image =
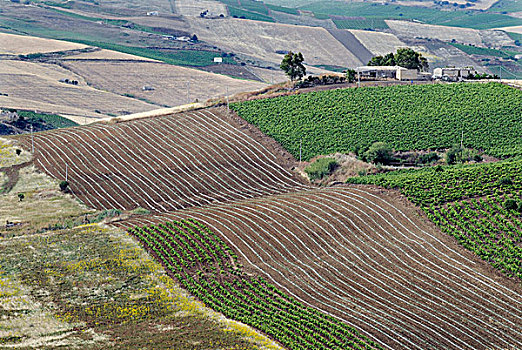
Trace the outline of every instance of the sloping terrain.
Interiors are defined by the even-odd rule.
[[[358,30],[349,30],[356,38],[360,42],[375,56],[378,55],[384,55],[391,52],[396,52],[398,48],[406,47],[408,46],[394,35],[389,33],[374,32],[370,31]],[[364,62],[365,65],[368,62]]]
[[[479,46],[498,47],[514,45],[512,39],[504,32],[496,30],[479,30],[468,28],[461,28],[437,25],[424,24],[412,22],[392,20],[385,21],[395,34],[401,37],[412,37],[412,33],[415,37],[437,39],[443,41],[454,41],[465,44]]]
[[[35,165],[59,180],[68,180],[73,193],[86,204],[97,209],[132,209],[139,207],[151,210],[164,211],[286,192],[307,187],[280,165],[285,161],[275,148],[257,141],[254,135],[238,127],[235,121],[226,119],[225,115],[215,110],[202,110],[163,117],[137,120],[115,124],[93,124],[89,126],[36,134],[34,138],[35,146]],[[26,136],[21,138],[26,147],[30,147],[30,137]]]
[[[89,86],[82,77],[54,64],[13,60],[0,60],[0,77],[2,81],[1,92],[8,95],[0,96],[0,106],[17,109],[26,109],[37,110],[52,113],[77,115],[93,117],[98,117],[109,114],[123,114],[141,112],[157,108],[159,106],[130,98],[95,89]],[[59,82],[66,79],[73,81],[79,81],[77,85]]]
[[[233,52],[248,55],[272,62],[280,62],[283,56],[275,51],[289,51],[302,52],[307,64],[313,65],[320,64],[329,64],[350,67],[359,66],[362,62],[323,28],[319,28],[262,22],[228,18],[216,20],[194,19],[189,22],[193,32],[197,33],[199,39]]]
[[[280,195],[203,208],[194,208],[118,223],[124,227],[158,224],[170,220],[194,219],[206,225],[231,247],[246,270],[265,279],[303,303],[330,314],[356,328],[384,347],[390,349],[426,349],[430,348],[465,349],[516,348],[522,346],[521,286],[511,283],[471,253],[464,251],[451,239],[421,220],[415,208],[395,195],[367,187],[334,187]]]
[[[62,63],[67,68],[83,77],[94,87],[98,89],[112,92],[119,95],[129,95],[161,105],[173,106],[186,104],[197,100],[201,101],[224,96],[228,93],[230,95],[245,91],[257,90],[266,87],[265,83],[248,80],[235,79],[224,75],[210,73],[189,68],[169,65],[161,62],[137,62],[131,59],[123,61],[116,59],[101,60],[97,59],[68,60]]]
[[[63,41],[41,38],[4,33],[0,33],[0,54],[23,55],[38,53],[44,53],[81,49],[88,47],[85,45],[77,44]]]

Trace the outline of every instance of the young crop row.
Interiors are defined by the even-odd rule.
[[[497,83],[462,83],[458,84],[436,84],[409,86],[369,87],[316,92],[276,98],[235,103],[231,106],[241,117],[257,126],[266,134],[274,138],[295,156],[299,156],[301,144],[303,159],[309,159],[318,155],[352,151],[366,147],[377,141],[385,142],[397,150],[414,150],[448,148],[462,140],[465,146],[484,150],[489,154],[501,157],[522,154],[522,91]]]
[[[504,203],[509,197],[520,202],[522,194],[522,160],[511,160],[496,163],[402,171],[349,179],[351,183],[375,184],[389,188],[397,188],[412,201],[421,206],[430,220],[440,227],[442,231],[454,236],[461,245],[475,253],[483,259],[509,276],[522,278],[522,217],[518,211],[505,208]]]
[[[254,277],[243,272],[235,254],[224,242],[209,229],[195,220],[182,220],[146,227],[136,227],[129,230],[163,265],[169,273],[173,277],[185,288],[209,307],[222,313],[227,317],[237,320],[260,330],[290,349],[374,349],[380,347],[353,328],[329,316],[304,305],[267,282],[262,277]]]

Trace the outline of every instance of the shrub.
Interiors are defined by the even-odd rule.
[[[512,199],[507,199],[504,203],[504,205],[505,209],[510,210],[517,210],[519,205],[518,204],[516,200]]]
[[[433,152],[426,154],[422,154],[418,159],[418,163],[421,164],[428,164],[432,163],[436,161],[440,158],[437,153]]]
[[[64,192],[68,191],[68,187],[69,185],[68,181],[63,180],[63,181],[60,182],[59,186],[61,191]]]
[[[330,174],[336,168],[337,164],[336,160],[333,158],[320,158],[305,168],[304,170],[307,174],[311,180],[321,179],[325,176]]]
[[[20,149],[16,149],[16,151],[15,151],[17,156],[19,156],[22,152],[22,150]]]
[[[145,208],[138,207],[131,211],[132,214],[141,215],[145,215],[150,214],[150,210],[145,209]]]
[[[363,156],[363,160],[377,164],[381,164],[385,165],[390,163],[394,158],[392,154],[392,150],[386,143],[382,142],[375,142],[369,147],[367,151],[364,152]]]
[[[24,193],[18,193],[18,197],[20,202],[23,201],[23,200],[25,197]]]

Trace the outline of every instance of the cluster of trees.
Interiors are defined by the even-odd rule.
[[[384,56],[374,56],[368,63],[369,66],[400,66],[409,69],[416,69],[420,71],[427,71],[429,67],[427,59],[420,53],[415,51],[410,48],[399,48],[396,53],[389,53]],[[290,77],[291,81],[300,80],[306,75],[306,69],[303,64],[304,58],[301,52],[294,53],[290,50],[284,57],[279,67]],[[356,81],[356,71],[353,69],[347,69],[345,78],[347,82],[352,83]]]
[[[371,59],[368,63],[369,66],[400,66],[409,69],[416,69],[420,71],[427,71],[429,67],[427,60],[421,53],[416,52],[410,48],[401,48],[397,50],[397,53],[389,53],[383,56],[376,56]]]

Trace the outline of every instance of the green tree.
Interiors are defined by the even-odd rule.
[[[396,54],[389,53],[384,56],[376,56],[371,59],[368,63],[369,66],[393,66],[397,65],[405,68],[412,69],[416,69],[422,71],[427,71],[429,67],[428,63],[425,57],[423,57],[421,53],[416,52],[410,48],[399,48]]]
[[[346,74],[346,80],[350,83],[352,83],[356,81],[356,71],[353,69],[347,69]]]
[[[280,68],[289,76],[292,81],[299,79],[300,80],[306,73],[306,69],[303,64],[304,59],[301,52],[297,53],[290,52],[285,55],[281,63]]]
[[[427,60],[423,57],[421,53],[416,52],[410,48],[400,48],[394,56],[396,64],[402,67],[409,69],[416,69],[422,71],[426,71],[429,67]]]

